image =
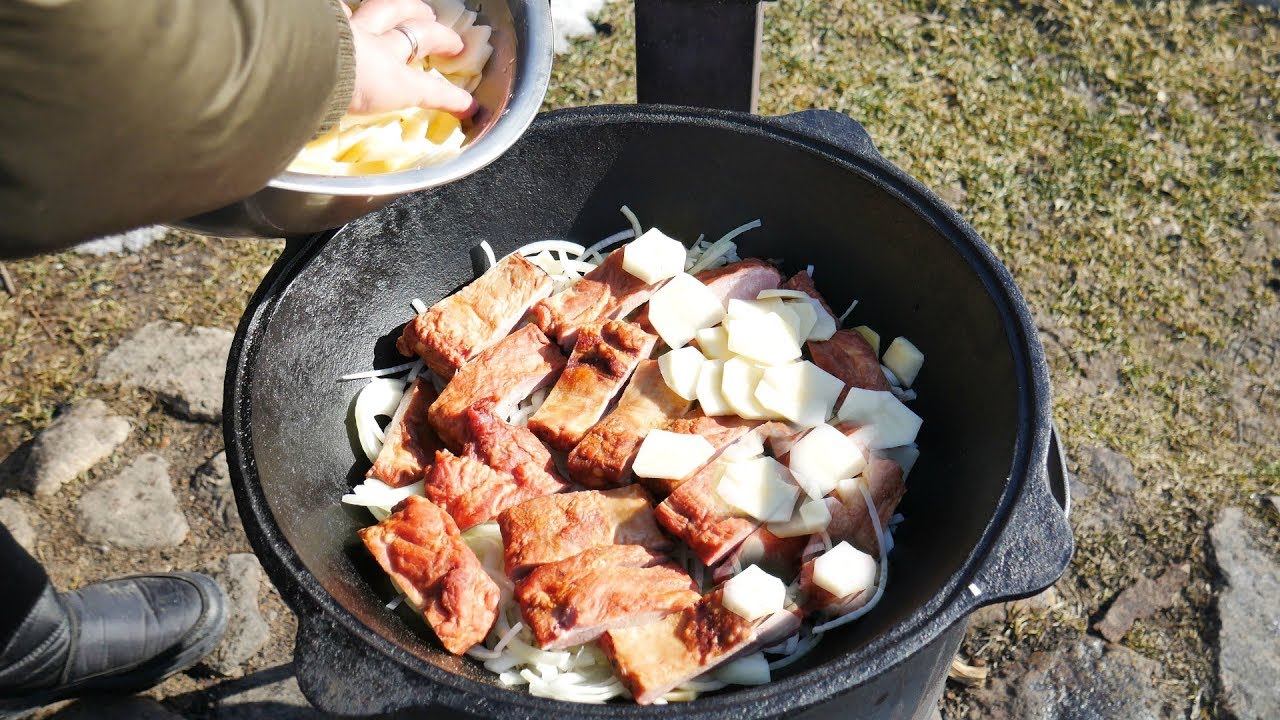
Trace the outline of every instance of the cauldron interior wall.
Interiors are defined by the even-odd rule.
[[[370,521],[364,510],[338,506],[338,498],[367,468],[350,443],[345,418],[360,382],[339,383],[338,375],[402,362],[390,342],[411,314],[410,298],[433,302],[472,278],[468,249],[486,239],[500,255],[534,239],[561,238],[589,243],[627,226],[617,207],[627,203],[643,222],[690,241],[703,231],[713,238],[742,222],[761,217],[764,226],[740,238],[743,254],[785,259],[788,270],[814,265],[817,284],[839,313],[855,298],[862,301],[851,318],[877,329],[886,343],[899,334],[911,338],[928,356],[913,407],[925,420],[919,439],[924,455],[911,475],[885,600],[868,618],[822,644],[805,667],[857,648],[931,600],[974,552],[1009,477],[1019,422],[1019,403],[1012,351],[998,310],[956,245],[889,194],[829,157],[747,130],[735,134],[690,123],[665,125],[560,123],[537,126],[514,150],[485,170],[452,185],[403,199],[344,228],[297,274],[269,315],[251,370],[252,435],[257,473],[277,523],[308,569],[348,612],[411,652],[442,668],[490,679],[439,649],[418,621],[385,608],[391,588],[360,547],[355,532]]]

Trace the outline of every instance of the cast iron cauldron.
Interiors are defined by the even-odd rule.
[[[434,706],[433,718],[455,711],[496,718],[759,718],[766,717],[923,718],[932,712],[969,613],[981,605],[1036,592],[1058,579],[1072,553],[1062,464],[1052,440],[1050,389],[1044,357],[1030,314],[1009,274],[969,226],[934,195],[881,157],[860,125],[844,116],[817,110],[774,119],[720,111],[614,105],[544,114],[507,155],[463,181],[406,197],[349,225],[290,245],[255,295],[238,329],[230,360],[225,434],[236,494],[248,536],[272,579],[300,619],[296,658],[299,685],[317,707],[346,715]],[[769,685],[712,694],[691,703],[667,706],[581,705],[543,699],[499,686],[481,666],[443,652],[423,623],[405,609],[387,610],[392,586],[360,545],[355,530],[372,522],[362,509],[340,506],[337,499],[368,467],[347,437],[346,414],[360,383],[339,383],[338,375],[404,362],[392,346],[416,296],[431,304],[473,278],[470,249],[487,239],[499,255],[535,239],[564,238],[590,242],[625,227],[617,208],[625,202],[648,225],[689,240],[704,232],[713,237],[749,219],[762,218],[763,227],[740,238],[743,255],[785,259],[788,271],[813,263],[818,287],[837,309],[862,299],[851,320],[912,339],[928,355],[913,408],[926,420],[918,440],[924,453],[910,477],[884,601],[864,619],[829,634],[812,654]]]

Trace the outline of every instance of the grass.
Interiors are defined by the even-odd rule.
[[[1124,643],[1165,665],[1167,686],[1190,702],[1203,689],[1202,716],[1220,716],[1214,676],[1213,570],[1206,558],[1207,529],[1219,507],[1245,506],[1256,520],[1267,518],[1259,497],[1280,492],[1280,460],[1266,434],[1280,418],[1276,337],[1280,335],[1280,240],[1265,223],[1280,221],[1280,141],[1276,88],[1280,87],[1280,18],[1233,3],[1055,1],[970,3],[783,0],[767,4],[760,112],[774,115],[816,107],[846,112],[864,123],[884,155],[953,202],[1012,269],[1045,331],[1056,389],[1056,415],[1070,447],[1107,445],[1132,459],[1142,482],[1135,525],[1079,535],[1079,551],[1061,587],[1067,608],[1023,617],[1003,634],[965,646],[997,667],[1077,632],[1139,574],[1187,561],[1194,569],[1182,603],[1136,626]],[[85,392],[98,356],[131,329],[155,317],[230,328],[279,245],[173,236],[142,255],[110,261],[67,255],[9,264],[22,294],[0,305],[0,402],[5,418],[0,453],[9,450],[48,422],[56,406]],[[558,58],[546,107],[635,101],[630,4],[613,1],[600,18],[612,31]],[[1273,518],[1263,536],[1272,550],[1280,548]],[[968,706],[959,692],[949,707],[959,714]]]

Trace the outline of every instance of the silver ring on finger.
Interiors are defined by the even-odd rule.
[[[397,24],[393,29],[403,34],[410,44],[410,52],[405,62],[410,63],[416,59],[419,49],[419,43],[416,35],[408,26],[401,24]]]

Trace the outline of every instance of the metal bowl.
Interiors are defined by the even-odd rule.
[[[547,0],[472,0],[467,4],[479,13],[478,22],[491,25],[494,50],[474,95],[481,109],[474,118],[462,153],[442,164],[384,174],[361,176],[332,176],[284,172],[249,197],[208,212],[172,223],[176,227],[205,234],[230,236],[285,237],[309,234],[337,227],[384,206],[407,193],[443,185],[478,171],[500,157],[527,129],[541,106],[549,81],[552,58],[552,20]]]

